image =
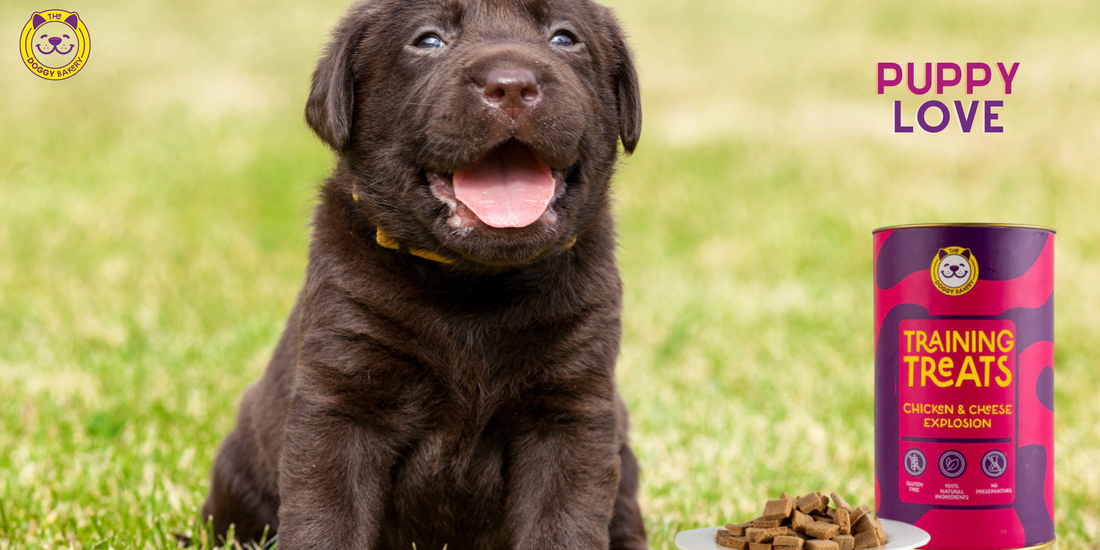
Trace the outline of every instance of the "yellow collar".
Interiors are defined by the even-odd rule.
[[[453,263],[453,260],[441,256],[430,251],[418,249],[407,249],[405,251],[412,255],[433,261],[446,264]],[[399,243],[388,236],[381,227],[377,227],[376,240],[378,244],[386,248],[400,251],[401,247]]]
[[[444,257],[430,251],[419,249],[409,248],[404,251],[415,256],[440,263],[449,264],[455,261]],[[398,242],[387,235],[381,227],[378,227],[376,233],[376,240],[379,245],[389,249],[401,251],[403,249]],[[566,250],[572,247],[576,241],[575,237],[561,250]]]

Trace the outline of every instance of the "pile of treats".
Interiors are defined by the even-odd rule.
[[[887,541],[881,523],[865,504],[854,509],[837,493],[826,496],[819,492],[792,499],[786,492],[779,499],[767,501],[761,517],[741,525],[727,524],[724,529],[719,528],[716,537],[718,546],[739,550],[861,550],[883,546]],[[830,499],[835,507],[829,507]]]

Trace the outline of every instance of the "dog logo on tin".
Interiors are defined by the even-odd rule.
[[[973,288],[978,278],[978,262],[969,249],[961,247],[947,247],[939,250],[932,262],[931,269],[931,278],[937,289],[944,294],[954,296],[965,294]]]
[[[77,13],[56,9],[33,13],[23,29],[20,41],[21,57],[27,68],[40,77],[49,80],[61,80],[71,77],[84,67],[90,54],[90,38],[87,27]]]

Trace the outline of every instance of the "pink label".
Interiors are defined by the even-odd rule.
[[[957,506],[1010,505],[1015,499],[1016,397],[1016,328],[1011,320],[904,320],[899,325],[899,342],[899,498],[906,503]]]

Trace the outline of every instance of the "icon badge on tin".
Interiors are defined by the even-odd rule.
[[[946,477],[954,479],[962,475],[966,469],[966,461],[964,455],[958,451],[950,450],[943,453],[940,457],[938,464],[940,472]]]
[[[1007,470],[1008,459],[1005,453],[999,450],[991,450],[984,455],[982,461],[982,470],[985,475],[991,478],[997,478],[1003,475]]]
[[[904,466],[906,471],[910,476],[917,477],[924,473],[927,467],[927,459],[923,452],[917,449],[909,449],[904,456]]]

